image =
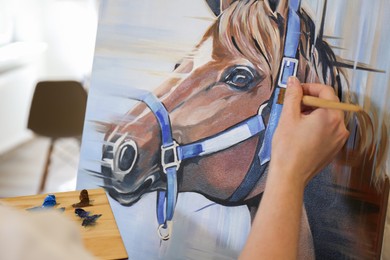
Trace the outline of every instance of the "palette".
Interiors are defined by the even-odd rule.
[[[93,214],[102,214],[94,226],[82,227],[80,218],[74,213],[75,208],[72,207],[72,204],[79,202],[80,191],[63,192],[55,193],[48,193],[50,194],[55,194],[57,203],[56,208],[65,208],[64,214],[72,220],[76,222],[79,227],[84,244],[87,250],[91,252],[95,256],[101,259],[127,259],[127,254],[109,203],[104,189],[92,189],[88,191],[92,206],[85,207],[84,209],[91,212]],[[44,199],[49,194],[41,194],[39,195],[14,197],[12,198],[5,198],[0,200],[10,205],[20,209],[26,209],[41,205]]]

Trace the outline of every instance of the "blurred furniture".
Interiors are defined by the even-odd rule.
[[[38,135],[50,138],[50,144],[39,189],[39,193],[43,192],[46,182],[50,165],[51,157],[56,139],[71,137],[81,140],[85,114],[87,98],[87,93],[80,82],[74,81],[42,81],[37,83],[31,105],[28,123],[28,128]]]

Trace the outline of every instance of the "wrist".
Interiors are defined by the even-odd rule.
[[[303,172],[301,172],[301,167],[290,164],[282,163],[276,163],[275,161],[273,164],[271,159],[267,180],[267,186],[285,186],[289,188],[289,189],[293,189],[297,191],[301,191],[303,192],[307,182],[305,176],[307,175]]]

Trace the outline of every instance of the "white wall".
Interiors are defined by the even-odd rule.
[[[84,81],[88,80],[92,67],[97,21],[98,0],[0,0],[0,130],[0,154],[29,138],[32,134],[26,129],[29,108],[36,81],[43,80],[63,80],[70,79]],[[24,42],[23,46],[19,45],[15,48],[14,42]]]
[[[21,66],[16,69],[9,70],[5,73],[0,73],[0,120],[1,124],[0,129],[0,154],[5,152],[31,137],[31,133],[26,129],[30,100],[33,92],[33,81],[35,83],[37,71],[34,65],[35,63]]]

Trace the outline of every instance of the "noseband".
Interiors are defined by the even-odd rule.
[[[277,125],[283,105],[278,103],[278,98],[280,94],[286,87],[288,77],[296,75],[298,64],[296,57],[300,36],[300,19],[298,13],[300,4],[300,0],[290,0],[289,5],[288,21],[284,51],[284,56],[280,68],[278,82],[270,99],[272,100],[270,116],[266,128],[261,112],[217,134],[201,140],[188,144],[178,144],[173,138],[171,125],[168,112],[161,101],[152,93],[147,91],[142,91],[140,95],[129,97],[129,98],[140,101],[146,104],[157,119],[161,132],[161,164],[163,172],[166,176],[167,182],[167,186],[165,191],[158,191],[156,208],[158,224],[158,234],[162,240],[169,240],[172,229],[172,220],[174,213],[178,191],[177,190],[177,173],[183,160],[206,155],[221,151],[227,149],[252,137],[259,134],[265,130],[264,138],[258,156],[261,166],[265,167],[270,160],[272,137]],[[230,201],[235,202],[242,200],[252,191],[262,174],[255,169],[248,172],[243,181],[229,199]]]

